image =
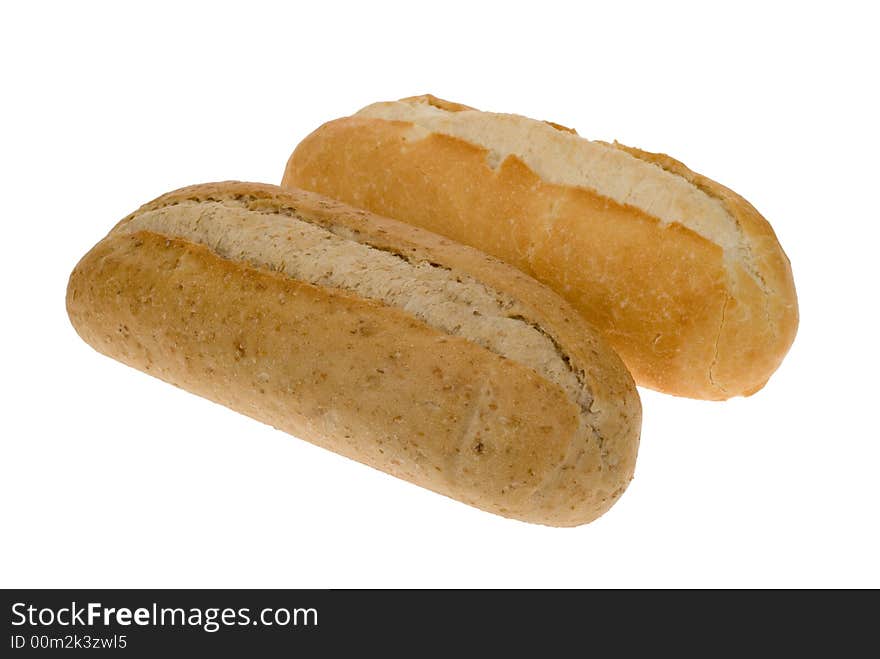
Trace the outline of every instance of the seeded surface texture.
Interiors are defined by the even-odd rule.
[[[620,497],[633,475],[642,414],[634,384],[622,363],[600,335],[553,292],[500,261],[441,237],[316,195],[259,184],[229,182],[194,186],[162,196],[121,221],[74,269],[68,289],[68,310],[76,331],[97,350],[143,371],[336,452],[487,511],[535,523],[570,527],[596,519]]]

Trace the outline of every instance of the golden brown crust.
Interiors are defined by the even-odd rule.
[[[563,526],[589,522],[613,505],[633,475],[641,411],[632,381],[617,357],[569,307],[551,292],[509,267],[445,239],[311,194],[258,184],[224,183],[189,187],[158,198],[127,218],[79,262],[68,287],[68,311],[76,330],[96,350],[181,387],[332,450],[484,510],[532,522]],[[594,398],[586,413],[557,386],[515,361],[503,358],[465,339],[436,330],[404,311],[344,292],[304,283],[282,274],[221,257],[205,246],[151,232],[127,233],[121,229],[133,216],[185,200],[244,199],[250,207],[281,213],[291,212],[316,224],[347,228],[359,241],[452,268],[518,297],[534,322],[553,335],[572,363],[582,370]]]
[[[435,107],[451,112],[457,112],[474,109],[472,107],[442,99],[430,94],[426,94],[403,98],[402,101],[408,101],[423,102]]]
[[[413,123],[355,116],[328,122],[306,138],[290,157],[281,186],[309,189],[436,232],[486,251],[540,280],[568,300],[588,320],[606,333],[639,384],[673,394],[714,400],[752,393],[762,387],[790,347],[797,325],[797,305],[789,264],[769,225],[744,199],[667,157],[625,149],[633,155],[683,177],[724,204],[751,245],[752,264],[731,263],[721,246],[677,223],[664,223],[633,206],[621,204],[585,188],[548,183],[512,154],[494,167],[487,147],[437,132],[414,131]]]
[[[656,154],[614,143],[616,147],[682,177],[713,197],[720,200],[746,238],[758,280],[741,269],[734,272],[729,285],[731,290],[718,338],[715,362],[711,371],[713,378],[735,392],[740,391],[748,395],[760,389],[781,362],[795,338],[799,320],[796,292],[790,263],[771,226],[748,201],[728,188],[691,170],[682,163],[665,154]],[[765,322],[754,322],[753,313],[762,313]],[[765,379],[750,377],[753,373],[766,374]],[[743,371],[743,364],[749,364],[747,371]]]

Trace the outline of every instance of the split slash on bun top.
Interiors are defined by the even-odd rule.
[[[794,339],[798,321],[797,301],[789,262],[768,222],[742,197],[667,156],[648,153],[622,145],[590,141],[559,125],[514,115],[489,113],[428,96],[371,105],[354,115],[326,123],[305,139],[291,156],[281,185],[309,189],[445,235],[505,260],[551,287],[604,332],[640,384],[673,394],[708,399],[722,399],[757,392],[778,367]]]

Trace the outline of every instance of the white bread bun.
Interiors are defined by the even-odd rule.
[[[590,141],[559,125],[508,114],[482,112],[428,95],[368,106],[355,115],[322,125],[296,148],[287,165],[281,186],[309,189],[446,236],[500,258],[551,287],[605,333],[640,385],[682,396],[719,400],[760,390],[779,365],[794,339],[798,322],[797,300],[789,262],[768,222],[744,198],[665,155],[647,153],[617,144]]]

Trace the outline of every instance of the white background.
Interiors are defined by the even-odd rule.
[[[872,3],[730,3],[722,11],[713,3],[437,3],[392,5],[371,1],[344,6],[332,3],[141,3],[7,3],[0,17],[3,215],[2,304],[2,451],[0,467],[0,586],[197,587],[525,586],[530,587],[879,586],[880,435],[876,421],[878,184],[877,19],[867,14]],[[68,274],[78,259],[122,216],[163,192],[191,183],[229,179],[279,182],[287,156],[299,140],[325,120],[351,113],[367,103],[427,92],[490,110],[515,112],[576,127],[582,135],[669,153],[744,195],[771,221],[792,262],[802,310],[799,335],[785,363],[762,392],[722,404],[678,399],[643,390],[644,424],[636,478],[618,505],[594,524],[574,529],[551,529],[498,518],[428,492],[307,444],[100,356],[79,340],[65,316],[64,297]]]

